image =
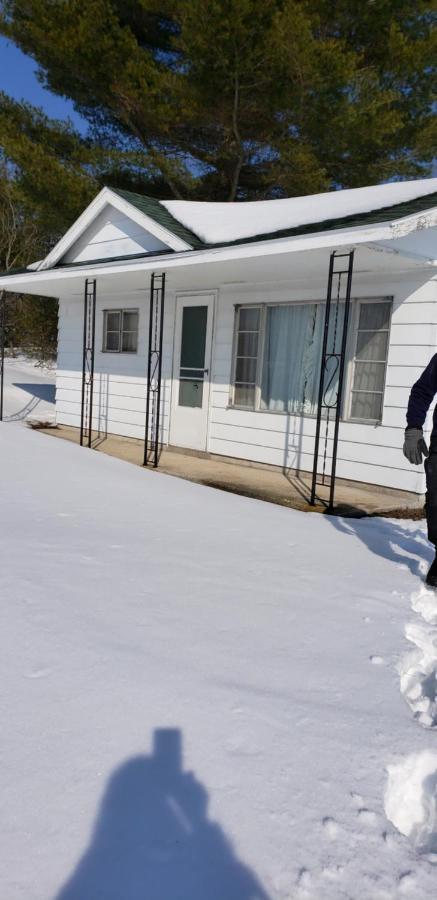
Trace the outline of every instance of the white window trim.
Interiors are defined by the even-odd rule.
[[[138,353],[139,321],[139,308],[130,308],[118,307],[116,308],[107,308],[103,310],[102,353],[115,354],[123,354],[134,355]],[[123,324],[123,317],[125,313],[136,313],[138,317],[137,322],[137,329],[136,333],[137,337],[136,350],[122,350]],[[119,328],[120,345],[118,350],[111,350],[106,348],[107,332],[107,316],[111,313],[120,313],[120,330]]]
[[[291,415],[286,411],[261,409],[260,404],[262,369],[266,328],[267,307],[315,305],[326,305],[326,300],[315,300],[250,303],[236,304],[234,308],[234,333],[233,337],[231,377],[228,408],[231,409],[270,415]],[[256,308],[260,310],[260,325],[258,355],[255,392],[255,406],[251,407],[235,404],[234,399],[236,365],[237,357],[236,353],[238,336],[239,312],[241,308]],[[393,307],[393,295],[376,295],[378,296],[355,297],[351,298],[351,306],[349,320],[349,330],[347,339],[343,397],[342,404],[341,421],[374,426],[382,423],[382,419],[366,419],[352,418],[350,413],[352,401],[352,390],[358,334],[358,327],[360,305],[364,303],[387,302],[391,303],[388,331],[387,357],[385,365],[382,398],[382,415],[383,417],[391,326]],[[294,417],[316,419],[316,413],[293,413]]]

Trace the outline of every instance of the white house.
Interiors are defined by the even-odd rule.
[[[160,439],[164,444],[285,468],[312,471],[328,272],[332,252],[354,254],[354,259],[336,475],[346,479],[424,494],[424,473],[408,465],[401,452],[409,389],[437,349],[437,179],[426,179],[282,200],[230,204],[157,200],[120,190],[104,188],[44,260],[26,270],[0,277],[0,290],[59,297],[59,340],[56,401],[57,423],[79,427],[81,415],[85,279],[96,280],[93,428],[142,439],[145,421],[151,272],[167,276],[163,325]],[[332,426],[327,451],[332,454]]]

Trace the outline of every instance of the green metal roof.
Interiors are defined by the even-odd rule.
[[[173,234],[186,242],[193,248],[198,249],[205,246],[203,242],[191,231],[174,218],[160,202],[154,198],[126,190],[110,187],[109,189],[120,196],[132,205],[161,225]]]

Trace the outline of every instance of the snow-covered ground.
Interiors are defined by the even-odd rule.
[[[437,871],[437,749],[435,691],[437,606],[434,595],[422,588],[420,578],[430,554],[422,524],[376,520],[345,520],[298,512],[218,491],[134,466],[5,422],[0,428],[2,538],[0,574],[1,806],[0,898],[7,900],[383,900],[435,898]]]
[[[4,421],[25,422],[27,418],[41,418],[54,419],[55,407],[55,370],[37,365],[34,361],[23,356],[15,358],[6,358],[4,372],[4,409],[3,413]]]

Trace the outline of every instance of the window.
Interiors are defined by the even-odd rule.
[[[235,406],[251,409],[311,415],[316,415],[317,407],[325,312],[325,304],[319,302],[239,307],[236,313],[236,324],[232,402]],[[358,302],[357,325],[351,346],[353,370],[349,417],[373,422],[381,418],[391,304],[389,301]],[[333,305],[329,327],[328,347],[340,351],[344,306],[342,302],[338,309]],[[325,397],[335,399],[338,382],[338,371],[327,369]]]
[[[138,321],[139,315],[138,310],[104,310],[103,349],[104,352],[117,352],[136,353],[138,341]]]
[[[390,301],[382,302],[369,302],[363,301],[358,304],[358,322],[356,332],[356,345],[354,358],[351,397],[350,418],[380,421],[382,416],[384,384],[388,349],[391,305]]]
[[[257,376],[261,307],[240,307],[237,314],[238,318],[237,325],[236,345],[234,391],[234,401],[235,405],[251,408],[254,408]]]

